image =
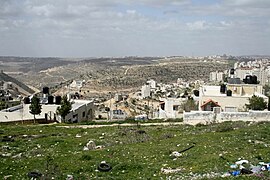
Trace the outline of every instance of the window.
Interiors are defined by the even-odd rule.
[[[174,105],[173,108],[174,111],[178,111],[179,107],[178,105]]]

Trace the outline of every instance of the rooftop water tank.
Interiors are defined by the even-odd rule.
[[[231,90],[227,90],[227,96],[232,96],[232,91]]]
[[[49,94],[49,87],[43,87],[43,94]]]
[[[52,95],[48,96],[48,104],[53,104],[54,102],[54,96],[50,96]]]
[[[62,100],[61,96],[56,96],[55,99],[55,104],[60,105],[61,103],[61,98]]]
[[[223,83],[220,87],[220,93],[221,93],[225,94],[226,90],[226,85],[224,84]]]
[[[23,101],[24,101],[24,104],[30,104],[30,98],[29,97],[25,97]]]

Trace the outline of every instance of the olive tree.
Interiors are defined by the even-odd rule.
[[[265,102],[263,98],[258,96],[253,95],[250,99],[249,97],[249,104],[246,104],[246,106],[248,109],[255,110],[263,110],[267,108],[267,102]]]

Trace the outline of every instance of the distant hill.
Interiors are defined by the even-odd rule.
[[[18,88],[18,91],[26,95],[35,93],[34,92],[34,90],[33,90],[23,83],[12,77],[11,77],[3,72],[0,72],[0,81],[8,82],[12,82],[14,86],[14,87]]]

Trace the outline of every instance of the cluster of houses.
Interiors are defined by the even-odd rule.
[[[147,84],[142,87],[141,92],[142,98],[150,97],[150,95],[155,94],[162,89],[167,96],[159,98],[160,103],[158,111],[154,118],[166,119],[171,118],[182,118],[186,121],[190,122],[194,121],[203,122],[207,120],[223,120],[227,119],[230,120],[234,119],[236,120],[260,118],[260,119],[267,120],[270,116],[270,112],[266,110],[262,112],[255,111],[250,114],[251,111],[247,109],[246,105],[249,104],[249,99],[253,96],[261,97],[268,105],[270,99],[265,95],[263,86],[269,83],[268,78],[270,64],[269,61],[260,60],[260,61],[235,63],[234,68],[224,72],[210,72],[210,85],[207,85],[203,82],[197,82],[195,87],[194,82],[190,83],[184,82],[178,86],[174,84],[172,85],[164,85],[158,84],[153,80],[147,81]],[[183,109],[183,105],[188,99],[192,99],[197,105],[197,109],[190,112],[185,112]],[[177,89],[181,89],[189,88],[191,83],[193,84],[192,88],[200,86],[197,90],[193,90],[187,96],[185,93],[177,94]],[[163,87],[175,87],[173,96],[170,92],[173,92]],[[216,80],[216,84],[212,82]],[[260,113],[259,115],[255,113]]]
[[[5,108],[0,111],[0,122],[4,123],[19,122],[26,123],[36,121],[40,123],[61,122],[70,122],[72,123],[92,120],[94,117],[94,104],[92,100],[70,99],[71,96],[67,96],[72,103],[72,107],[69,114],[67,114],[64,119],[58,114],[56,112],[61,103],[61,96],[54,96],[49,93],[49,88],[44,86],[42,93],[34,94],[30,96],[26,96],[22,102],[18,105],[10,108]],[[41,113],[35,116],[35,120],[34,118],[32,113],[31,115],[29,106],[31,105],[31,99],[35,94],[40,99],[41,109]]]
[[[210,72],[210,83],[206,84],[205,82],[199,80],[192,82],[186,82],[179,78],[176,83],[168,84],[158,83],[152,79],[146,82],[138,93],[137,100],[154,100],[158,103],[157,107],[149,106],[151,114],[142,114],[135,117],[138,119],[144,119],[151,118],[156,119],[183,118],[184,122],[196,122],[231,120],[254,119],[266,119],[270,118],[270,112],[266,110],[261,112],[249,111],[245,105],[249,103],[249,99],[253,96],[261,97],[268,105],[270,99],[264,95],[264,86],[270,83],[269,79],[270,75],[270,62],[267,60],[259,60],[261,61],[240,62],[236,62],[233,69],[227,70],[223,72]],[[95,113],[96,108],[93,100],[83,100],[78,96],[70,94],[67,96],[72,103],[72,108],[69,114],[64,118],[65,122],[75,122],[88,121],[96,118]],[[63,118],[55,112],[60,105],[61,100],[61,96],[54,96],[50,94],[48,88],[43,88],[42,92],[38,94],[42,107],[42,113],[36,116],[37,121],[47,122],[50,121],[63,122]],[[29,109],[31,96],[24,101],[25,102],[11,108],[5,108],[0,111],[0,122],[15,122],[20,121],[24,122],[33,120],[33,116]],[[124,109],[118,108],[112,109],[111,107],[109,111],[104,111],[110,120],[115,119],[124,119],[131,116]],[[4,83],[0,92],[1,98],[6,99],[10,94],[7,90],[13,85],[10,83]],[[70,88],[79,90],[84,86],[85,81],[74,81],[70,84]],[[128,97],[121,94],[116,94],[114,98],[114,103],[123,102],[127,102]],[[189,100],[193,101],[197,108],[191,110],[185,110],[184,106]]]

